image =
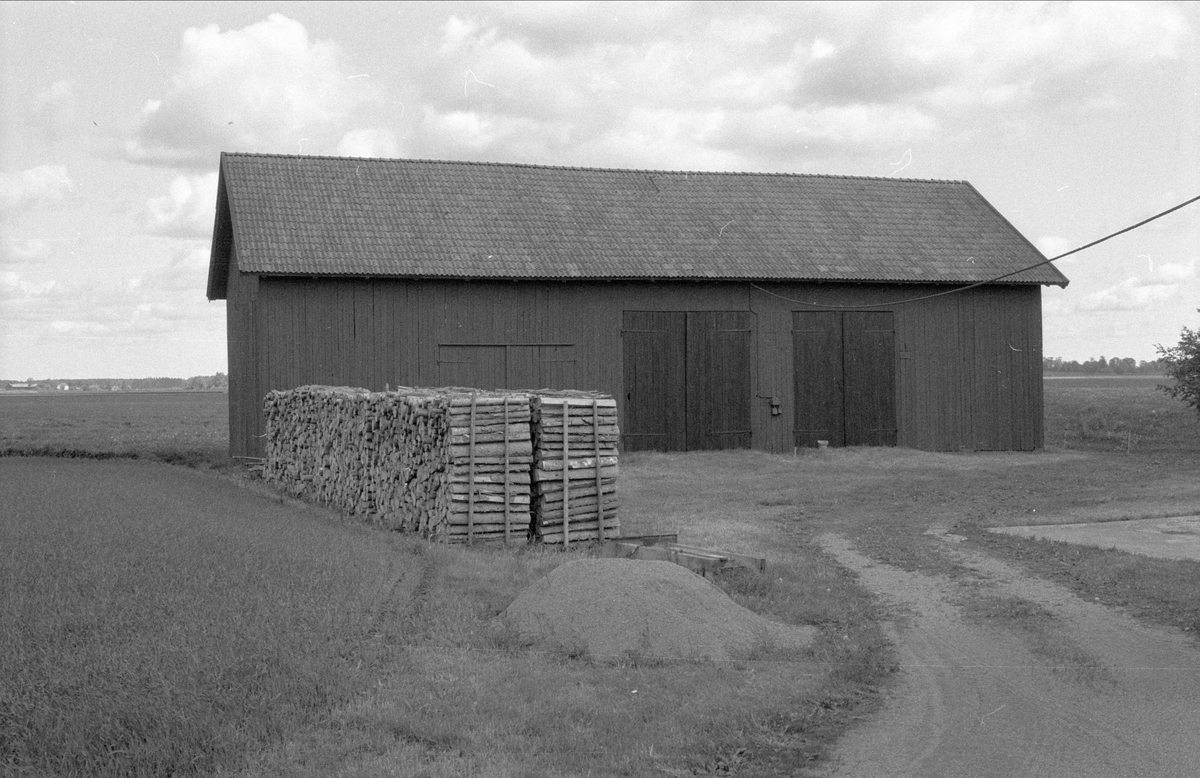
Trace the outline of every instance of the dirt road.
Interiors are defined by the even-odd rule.
[[[949,535],[946,550],[978,575],[954,581],[879,564],[855,552],[843,535],[822,535],[819,542],[894,607],[896,639],[901,650],[901,684],[879,717],[851,732],[841,743],[836,757],[820,775],[830,777],[1037,776],[1107,778],[1194,776],[1200,774],[1200,649],[1180,633],[1147,626],[1119,612],[1083,600],[1057,585],[1026,577],[995,559],[954,546]],[[979,595],[1028,600],[1052,612],[1053,640],[1038,645],[1029,635],[969,618],[957,602]]]

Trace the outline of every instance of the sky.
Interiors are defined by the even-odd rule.
[[[0,19],[0,379],[187,376],[226,372],[225,303],[205,298],[220,151],[488,161],[673,170],[781,172],[967,180],[1047,256],[1055,256],[1200,194],[1200,4],[1196,3],[451,3],[75,3],[3,2]],[[1044,355],[1081,360],[1102,356],[1153,360],[1156,344],[1175,345],[1183,327],[1200,327],[1200,202],[1124,236],[1056,263],[1072,283],[1043,291]]]

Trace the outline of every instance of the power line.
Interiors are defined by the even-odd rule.
[[[1198,195],[1141,221],[1059,255],[984,281],[945,291],[917,297],[880,303],[869,303],[850,306],[842,305],[834,305],[794,299],[771,291],[751,282],[750,286],[766,294],[794,303],[827,309],[861,309],[865,308],[888,307],[918,302],[967,291],[982,286],[995,283],[1009,277],[1046,265],[1104,242],[1123,234],[1132,231],[1200,200]]]

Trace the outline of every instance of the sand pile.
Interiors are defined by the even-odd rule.
[[[761,648],[798,648],[810,644],[816,629],[775,623],[736,604],[718,587],[694,573],[672,562],[604,558],[575,560],[562,565],[521,593],[501,616],[508,627],[538,646],[572,652],[585,652],[594,659],[617,659],[632,655],[644,658],[725,660],[744,657]]]

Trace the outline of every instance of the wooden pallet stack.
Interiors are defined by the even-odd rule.
[[[515,393],[403,388],[376,394],[363,389],[307,386],[286,392],[273,392],[266,398],[267,440],[264,476],[290,492],[316,502],[332,505],[381,526],[452,542],[492,539],[526,542],[530,525],[530,469],[532,461],[529,395]]]
[[[618,468],[618,431],[616,402],[610,397],[592,392],[537,392],[532,399],[534,458],[533,481],[533,533],[541,542],[568,545],[573,541],[619,537],[617,482]]]

